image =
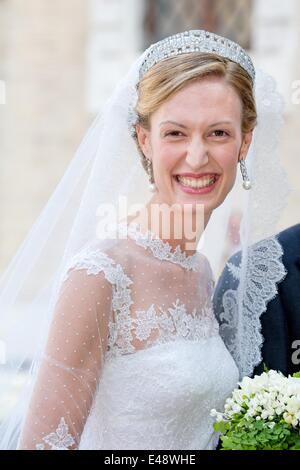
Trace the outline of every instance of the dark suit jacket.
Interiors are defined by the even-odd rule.
[[[292,374],[300,370],[300,223],[280,233],[277,238],[282,246],[284,254],[282,260],[287,271],[287,276],[277,285],[278,293],[276,297],[268,303],[266,311],[262,314],[261,318],[262,334],[264,338],[264,342],[262,348],[262,361],[254,370],[253,375],[262,373],[264,368],[264,364],[270,369],[280,370],[285,375]],[[214,296],[214,307],[217,317],[222,308],[222,286],[225,281],[227,288],[236,288],[235,282],[226,266],[218,282]],[[234,264],[238,264],[240,259],[240,253],[236,253],[230,260]]]

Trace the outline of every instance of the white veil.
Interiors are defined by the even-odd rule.
[[[118,213],[120,195],[125,196],[129,204],[145,204],[150,197],[147,187],[148,179],[139,159],[139,153],[128,129],[128,114],[136,100],[140,66],[147,52],[146,50],[132,66],[125,78],[119,83],[104,109],[91,126],[62,179],[43,211],[7,269],[0,283],[0,339],[5,346],[6,358],[5,364],[0,365],[0,407],[5,408],[14,395],[14,402],[7,417],[3,417],[0,427],[0,449],[15,449],[38,369],[39,362],[46,340],[63,274],[75,254],[90,240],[95,238],[100,215],[97,211],[100,204],[111,204]],[[276,291],[276,285],[284,275],[280,246],[273,237],[277,230],[276,225],[287,195],[287,185],[285,173],[281,167],[278,151],[279,130],[282,123],[282,102],[271,78],[262,72],[257,71],[256,96],[258,111],[258,123],[247,159],[247,166],[254,189],[243,193],[243,201],[240,208],[242,214],[241,243],[243,252],[241,267],[234,273],[239,279],[239,286],[236,291],[224,291],[224,308],[222,333],[226,344],[238,364],[241,375],[250,373],[259,360],[261,340],[259,316]],[[238,175],[235,187],[222,206],[215,211],[209,223],[200,247],[212,263],[216,278],[219,273],[222,253],[230,210],[241,197],[241,179]],[[260,258],[269,269],[270,278],[259,287],[256,282],[259,271],[257,253],[261,254]],[[265,249],[248,247],[267,237],[271,237]],[[249,299],[250,293],[254,299]]]
[[[277,295],[277,284],[285,278],[286,273],[282,260],[283,250],[276,237],[276,229],[279,218],[285,206],[290,189],[288,178],[281,164],[279,151],[280,147],[280,133],[283,122],[283,99],[276,89],[276,83],[272,77],[259,70],[257,74],[255,89],[258,117],[258,124],[254,132],[254,137],[247,160],[252,185],[252,189],[244,195],[242,218],[240,230],[241,246],[241,251],[235,258],[236,262],[227,263],[231,277],[228,288],[228,280],[221,285],[217,294],[220,299],[216,299],[217,310],[216,314],[220,324],[220,333],[227,347],[238,365],[241,378],[246,375],[251,375],[254,369],[261,361],[261,347],[264,339],[261,333],[260,317],[267,307],[268,302]]]

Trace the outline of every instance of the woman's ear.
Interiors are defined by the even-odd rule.
[[[137,138],[139,146],[143,153],[145,157],[151,160],[152,155],[151,154],[150,135],[150,131],[149,131],[144,128],[139,124],[136,124],[136,130]]]
[[[239,160],[243,158],[244,159],[246,158],[249,148],[251,144],[253,135],[253,131],[249,131],[248,133],[243,134],[243,139],[241,147],[240,152]]]

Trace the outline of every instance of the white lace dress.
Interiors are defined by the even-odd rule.
[[[221,409],[225,400],[237,384],[238,370],[219,334],[218,324],[213,314],[211,301],[214,283],[208,260],[198,252],[188,257],[178,246],[175,250],[167,243],[150,232],[144,233],[137,224],[129,224],[128,237],[111,244],[98,241],[87,246],[74,258],[65,277],[50,330],[47,345],[40,367],[18,448],[25,449],[149,449],[213,449],[218,445],[210,412],[211,408]],[[128,226],[122,222],[118,227],[119,234],[125,234]]]

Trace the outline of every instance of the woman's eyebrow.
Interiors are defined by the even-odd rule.
[[[169,120],[161,122],[159,126],[161,127],[162,125],[167,124],[171,124],[175,125],[179,127],[181,127],[185,129],[187,128],[186,126],[182,124],[171,120]]]
[[[228,120],[222,120],[224,121],[219,121],[208,126],[209,127],[213,127],[217,125],[228,124],[232,124],[232,121]]]

